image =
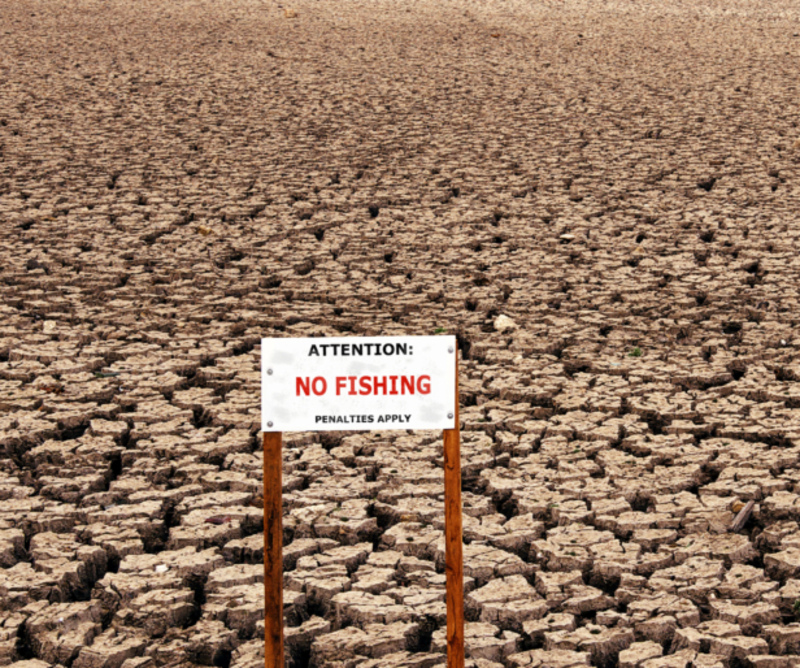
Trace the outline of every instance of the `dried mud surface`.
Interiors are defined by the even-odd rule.
[[[799,10],[789,0],[392,2],[221,0],[0,0],[0,665],[85,667],[262,666],[263,596],[259,376],[260,337],[456,333],[461,354],[467,649],[471,667],[784,667],[800,665],[800,416],[797,95]],[[285,590],[288,660],[291,667],[426,668],[445,664],[441,443],[437,432],[287,434],[285,438]],[[750,500],[753,510],[742,527],[730,528]]]

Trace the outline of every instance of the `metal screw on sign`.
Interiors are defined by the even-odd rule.
[[[272,427],[274,422],[270,421],[267,423],[268,427]]]
[[[452,419],[454,416],[455,415],[451,412],[447,414],[447,418],[450,419]]]
[[[454,348],[451,346],[452,347],[448,347],[448,351],[449,353],[453,353],[454,352]]]
[[[267,372],[268,375],[272,375],[273,374],[273,370],[272,369],[268,369]]]

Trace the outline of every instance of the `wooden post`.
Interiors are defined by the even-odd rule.
[[[265,668],[284,668],[283,621],[283,611],[282,524],[282,432],[263,432],[263,441],[264,569],[265,611]]]
[[[461,488],[460,444],[459,394],[458,387],[458,353],[456,349],[456,397],[454,410],[455,428],[444,430],[445,521],[446,564],[447,668],[464,668],[465,655],[464,644],[463,558],[462,547],[462,511]]]

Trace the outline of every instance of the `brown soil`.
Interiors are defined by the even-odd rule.
[[[461,349],[467,652],[474,667],[784,667],[800,665],[800,372],[798,227],[800,136],[796,112],[800,11],[792,0],[608,0],[353,0],[0,0],[0,665],[102,668],[206,665],[260,667],[263,653],[259,344],[261,337],[455,333]],[[285,435],[285,587],[288,659],[292,667],[424,668],[445,665],[441,443],[439,433],[370,432]],[[749,500],[753,513],[731,530]]]

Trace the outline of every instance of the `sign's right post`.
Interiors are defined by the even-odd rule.
[[[460,448],[459,394],[458,387],[458,352],[456,349],[455,386],[454,428],[444,430],[445,519],[446,565],[447,646],[447,668],[464,668],[465,657],[464,642],[464,604],[463,581],[462,520]]]

